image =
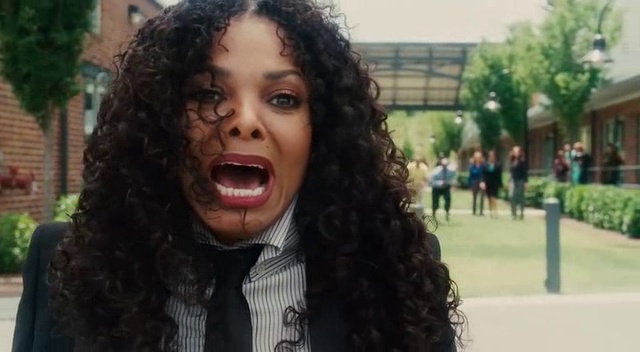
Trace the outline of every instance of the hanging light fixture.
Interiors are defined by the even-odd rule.
[[[606,50],[606,40],[602,33],[602,25],[603,19],[613,0],[609,0],[602,9],[600,13],[597,27],[597,31],[594,37],[592,45],[592,50],[587,53],[581,60],[581,63],[591,65],[596,67],[600,67],[606,64],[613,62],[613,60],[609,53]]]
[[[458,110],[456,114],[456,116],[454,120],[455,124],[459,125],[462,124],[463,120],[463,114],[462,110]]]
[[[489,93],[489,100],[484,104],[484,108],[490,111],[494,112],[498,111],[501,107],[500,103],[497,101],[497,97],[496,93],[492,91],[492,92]]]

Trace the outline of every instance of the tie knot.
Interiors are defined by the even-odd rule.
[[[256,262],[262,250],[262,244],[249,247],[229,250],[225,250],[216,248],[214,252],[214,270],[216,282],[216,287],[223,288],[240,287],[246,276],[249,272],[251,268]]]

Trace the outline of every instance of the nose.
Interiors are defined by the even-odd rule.
[[[265,135],[264,127],[258,113],[257,108],[247,105],[235,110],[235,113],[230,116],[226,122],[225,130],[225,134],[227,138],[247,140],[262,140]]]

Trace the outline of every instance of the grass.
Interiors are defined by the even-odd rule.
[[[542,294],[546,292],[544,284],[546,273],[545,242],[545,223],[543,217],[529,217],[522,221],[513,221],[507,215],[493,220],[487,217],[476,217],[468,215],[455,215],[449,223],[440,223],[436,231],[442,245],[444,262],[448,265],[463,297]],[[640,242],[626,239],[622,236],[563,220],[561,224],[561,279],[563,293],[593,293],[636,292],[640,291]],[[506,206],[502,204],[502,209],[507,210]],[[459,191],[456,196],[462,196]]]

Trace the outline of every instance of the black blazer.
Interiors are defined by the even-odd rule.
[[[87,352],[110,351],[106,347],[88,343],[54,332],[55,322],[48,307],[48,291],[47,276],[49,263],[56,247],[63,237],[68,228],[68,223],[53,223],[40,226],[34,232],[23,272],[23,291],[18,309],[13,340],[13,352]],[[310,318],[309,329],[311,336],[311,352],[347,352],[343,342],[349,327],[339,318],[339,297],[328,297],[317,314]],[[435,352],[456,352],[453,331],[442,339],[436,346]],[[435,257],[439,261],[441,252],[439,242],[435,236],[430,234],[427,239]]]

